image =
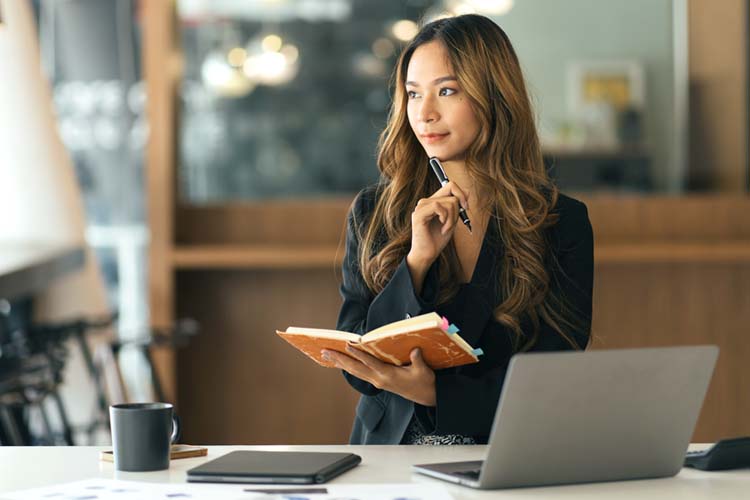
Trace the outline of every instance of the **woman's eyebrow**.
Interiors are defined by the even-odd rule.
[[[447,81],[457,81],[457,78],[454,76],[444,76],[436,79],[432,81],[432,84],[435,85]],[[407,86],[412,86],[417,87],[421,86],[416,82],[412,81],[406,81],[405,84]]]

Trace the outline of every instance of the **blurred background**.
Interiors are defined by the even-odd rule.
[[[340,301],[338,293],[345,213],[356,192],[377,180],[376,143],[390,105],[392,71],[400,51],[424,23],[444,16],[477,13],[489,16],[507,32],[520,58],[536,113],[546,164],[561,190],[587,202],[596,238],[593,349],[710,343],[721,346],[719,364],[693,440],[705,442],[750,433],[750,343],[746,340],[750,321],[750,170],[748,162],[748,4],[747,0],[380,0],[0,0],[0,208],[6,216],[0,222],[0,444],[92,444],[109,442],[107,405],[119,401],[165,400],[175,403],[183,421],[185,443],[342,443],[347,440],[357,395],[337,372],[316,367],[274,335],[291,324],[334,329]]]

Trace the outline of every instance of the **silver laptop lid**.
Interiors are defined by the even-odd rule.
[[[692,346],[601,351],[521,354],[512,359],[506,377],[479,482],[481,488],[491,488],[558,484],[671,476],[680,470],[702,405],[718,354],[717,346]]]

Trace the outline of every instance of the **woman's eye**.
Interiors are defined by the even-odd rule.
[[[417,97],[417,93],[413,91],[407,91],[407,95],[409,99],[413,99]]]
[[[439,94],[441,96],[448,96],[452,95],[456,93],[456,91],[455,89],[447,88],[441,88]]]

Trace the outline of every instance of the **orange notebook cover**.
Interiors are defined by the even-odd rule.
[[[426,364],[435,370],[478,362],[478,356],[482,354],[480,349],[474,349],[458,335],[458,329],[436,313],[434,312],[388,324],[362,335],[342,331],[308,328],[290,327],[283,331],[275,331],[278,335],[321,365],[327,367],[334,367],[333,363],[322,360],[321,349],[327,349],[345,353],[347,342],[387,363],[400,366],[410,363],[409,353],[416,347],[420,347]]]

